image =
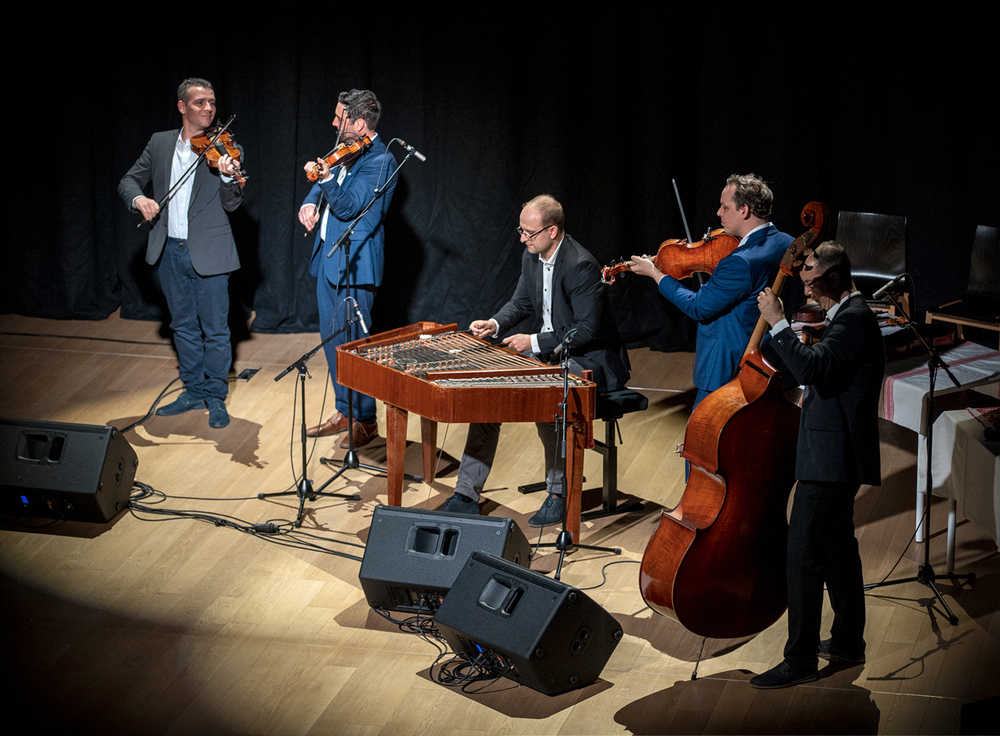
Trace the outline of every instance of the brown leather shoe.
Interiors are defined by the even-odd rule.
[[[323,437],[332,435],[346,431],[348,424],[348,419],[338,411],[332,416],[320,425],[308,428],[306,431],[307,436],[312,437]]]
[[[356,449],[367,444],[377,436],[377,423],[369,423],[355,422],[353,431],[354,445]],[[345,438],[340,443],[340,448],[347,449],[349,446],[349,439],[345,434]]]

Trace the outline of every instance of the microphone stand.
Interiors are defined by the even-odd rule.
[[[891,287],[884,291],[907,320],[908,327],[912,329],[929,353],[928,368],[929,387],[926,443],[925,448],[926,476],[925,495],[920,526],[923,530],[924,544],[923,563],[919,565],[917,576],[863,585],[865,591],[876,588],[913,582],[918,582],[928,587],[943,607],[948,620],[953,625],[958,624],[958,618],[951,610],[938,590],[935,581],[942,578],[952,581],[973,582],[976,574],[936,574],[929,560],[930,535],[929,531],[931,502],[933,486],[932,459],[934,412],[934,394],[937,369],[942,367],[955,386],[960,387],[960,383],[940,356],[936,348],[925,339],[915,327],[910,317],[896,298],[894,291]],[[893,280],[898,283],[901,278]]]
[[[575,329],[568,332],[556,350],[560,355],[560,362],[563,385],[563,395],[556,417],[556,440],[558,449],[557,466],[562,472],[562,491],[563,505],[562,528],[555,543],[540,543],[536,547],[553,547],[559,551],[559,558],[554,576],[554,580],[560,580],[562,568],[566,554],[574,548],[622,554],[621,548],[614,548],[591,545],[574,544],[572,532],[568,530],[568,509],[569,511],[567,460],[567,418],[569,383],[569,346],[576,333]]]
[[[301,527],[306,499],[314,501],[319,494],[349,500],[360,500],[360,494],[349,494],[321,493],[322,488],[313,491],[312,482],[307,475],[307,465],[308,461],[307,448],[308,438],[306,432],[306,397],[305,380],[308,375],[307,362],[327,343],[344,330],[340,330],[327,338],[286,368],[274,378],[275,382],[280,380],[294,369],[298,371],[302,406],[300,428],[300,438],[302,458],[302,478],[298,483],[295,491],[288,491],[272,493],[258,493],[258,499],[262,500],[266,498],[289,495],[297,495],[299,499],[299,508],[294,524],[296,528]]]

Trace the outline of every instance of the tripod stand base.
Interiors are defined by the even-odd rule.
[[[917,582],[930,588],[943,608],[949,621],[953,625],[958,624],[958,619],[944,600],[936,585],[936,580],[944,579],[956,582],[965,582],[970,583],[975,580],[975,573],[937,575],[929,564],[923,564],[919,566],[917,576],[863,585],[865,591],[881,587]]]

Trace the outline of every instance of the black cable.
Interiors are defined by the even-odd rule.
[[[324,538],[295,528],[293,522],[285,520],[272,520],[262,523],[254,524],[233,516],[161,507],[169,498],[165,493],[139,481],[135,481],[129,508],[131,514],[136,518],[143,521],[169,521],[186,520],[199,521],[219,527],[227,527],[256,537],[277,545],[308,551],[316,551],[361,562],[361,557],[329,549],[310,540],[315,539],[333,542],[363,549],[365,545]]]

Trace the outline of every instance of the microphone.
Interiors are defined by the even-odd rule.
[[[367,327],[362,313],[355,299],[351,298],[351,301],[355,312],[361,324],[361,326],[365,334],[368,335],[369,331]]]
[[[411,153],[418,159],[422,162],[426,162],[426,156],[419,152],[412,146],[406,143],[403,139],[398,138],[396,139],[400,144],[401,146]]]
[[[560,344],[553,350],[553,356],[556,357],[560,355],[563,351],[566,348],[570,345],[578,329],[573,329],[567,332]]]
[[[904,273],[895,277],[875,292],[872,296],[873,299],[880,299],[888,293],[891,292],[895,292],[898,284],[908,277],[908,274]]]

